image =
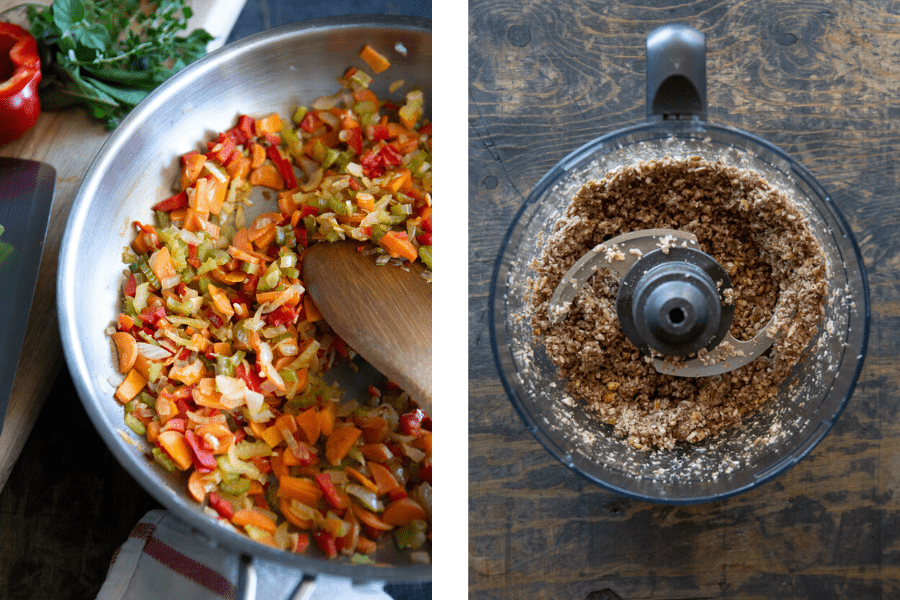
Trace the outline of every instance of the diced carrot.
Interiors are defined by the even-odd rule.
[[[191,385],[196,383],[202,379],[207,373],[205,366],[198,356],[192,363],[181,366],[174,364],[169,371],[169,378],[179,381],[187,385]]]
[[[321,435],[330,436],[334,429],[337,411],[337,404],[333,402],[328,402],[319,410],[320,428]]]
[[[349,466],[345,467],[345,471],[349,477],[355,480],[366,488],[375,493],[379,493],[379,486],[374,482],[354,468]]]
[[[269,517],[259,511],[248,509],[242,509],[235,512],[231,519],[232,524],[239,526],[245,526],[249,525],[258,528],[271,534],[275,533],[277,527],[275,522]]]
[[[249,180],[250,185],[259,185],[273,189],[280,190],[284,188],[285,182],[283,177],[274,165],[268,164],[264,164],[250,171]]]
[[[360,429],[352,426],[345,426],[343,427],[335,428],[326,441],[326,457],[332,465],[338,465],[347,454],[359,438],[362,432]]]
[[[231,180],[245,180],[252,168],[252,162],[249,157],[241,156],[229,164],[226,168],[226,172]]]
[[[400,484],[396,480],[390,471],[382,465],[376,462],[367,463],[377,487],[378,496],[387,494],[395,489],[400,488]]]
[[[408,240],[405,232],[387,231],[381,238],[379,242],[392,257],[405,257],[408,261],[413,262],[418,258],[418,253],[414,245]]]
[[[180,183],[182,191],[188,189],[198,178],[206,159],[204,154],[194,153],[189,156],[185,156],[184,165],[181,172]]]
[[[415,520],[422,520],[426,519],[427,515],[424,509],[414,500],[408,497],[395,500],[388,505],[382,514],[382,520],[388,524],[398,526],[405,526]]]
[[[421,436],[412,441],[410,445],[423,451],[430,456],[432,453],[432,433],[424,433]]]
[[[304,437],[304,441],[312,445],[317,442],[321,432],[321,422],[318,413],[317,408],[314,406],[301,413],[296,416],[297,423]]]
[[[207,492],[206,487],[206,482],[199,471],[193,470],[188,479],[188,490],[191,496],[196,502],[201,503],[205,500]]]
[[[167,430],[161,432],[158,437],[158,442],[160,445],[172,459],[180,470],[184,471],[192,466],[191,451],[182,433],[175,430]]]
[[[131,244],[132,249],[139,255],[151,253],[156,248],[150,242],[148,235],[144,230],[140,230]]]
[[[208,287],[209,292],[213,300],[213,302],[217,310],[224,316],[228,318],[234,315],[234,310],[232,305],[223,289],[217,287],[217,286],[210,284]]]
[[[223,181],[211,176],[210,180],[211,192],[209,198],[209,204],[208,209],[211,214],[216,215],[220,214],[223,205],[227,195],[228,187],[228,181]]]
[[[116,347],[119,360],[119,368],[121,373],[126,373],[133,368],[138,354],[136,340],[131,334],[124,332],[115,332],[111,337]]]
[[[281,119],[277,112],[269,115],[255,121],[255,128],[257,136],[262,136],[268,133],[277,133],[281,131],[282,127]]]
[[[365,45],[361,51],[360,56],[372,69],[376,74],[380,73],[390,67],[390,62],[386,57],[379,53],[369,45]]]
[[[303,303],[307,321],[311,323],[316,322],[322,319],[322,315],[308,293],[303,296]]]
[[[398,192],[402,188],[408,185],[411,180],[411,173],[409,169],[405,168],[401,168],[396,171],[396,174],[384,187],[394,193]]]
[[[387,531],[393,528],[393,526],[387,523],[374,513],[354,503],[351,505],[354,515],[358,518],[360,522],[376,530],[383,531]]]
[[[288,522],[300,529],[310,529],[313,524],[311,520],[300,517],[292,508],[290,500],[286,498],[279,498],[279,505],[280,511]]]
[[[150,421],[146,426],[146,438],[149,443],[156,443],[161,429],[161,423],[158,421]]]
[[[307,479],[286,475],[279,478],[278,497],[296,500],[310,507],[315,507],[322,495],[322,491],[315,482]]]
[[[370,554],[374,552],[377,548],[377,544],[373,541],[364,536],[360,535],[357,540],[356,551],[362,554]]]
[[[356,196],[356,203],[358,207],[368,212],[372,212],[374,209],[374,197],[371,193],[365,192],[359,192]]]
[[[165,425],[169,420],[177,415],[179,411],[174,401],[166,395],[160,394],[156,402],[156,410],[162,425]]]
[[[118,387],[114,395],[122,404],[126,404],[138,395],[147,383],[147,379],[136,370],[132,368]]]
[[[354,99],[358,102],[371,102],[377,104],[379,103],[379,99],[370,89],[366,88],[362,88],[352,92]]]
[[[279,454],[273,454],[270,458],[270,462],[272,469],[272,474],[278,479],[284,476],[289,474],[287,469],[284,465],[282,456]]]
[[[361,444],[360,449],[363,456],[367,461],[380,462],[385,462],[393,458],[393,454],[384,443]]]
[[[117,320],[117,328],[122,331],[126,331],[131,329],[135,324],[135,319],[129,315],[125,313],[119,313]]]
[[[172,278],[178,274],[174,267],[168,248],[164,246],[152,254],[150,258],[150,267],[153,272],[161,283]]]
[[[251,170],[260,166],[266,161],[266,152],[265,147],[258,143],[253,143],[250,148]]]

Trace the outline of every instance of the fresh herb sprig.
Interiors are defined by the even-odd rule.
[[[0,264],[2,264],[9,254],[13,251],[13,247],[9,244],[4,242],[0,242]],[[0,225],[0,237],[5,229],[3,225]]]
[[[27,11],[31,34],[37,39],[41,53],[43,77],[40,89],[42,108],[48,110],[76,104],[82,105],[111,129],[115,128],[125,115],[161,83],[192,62],[205,55],[207,44],[213,37],[203,29],[196,29],[184,36],[192,10],[181,0],[160,0],[150,3],[133,0],[55,0],[50,6],[28,4]]]

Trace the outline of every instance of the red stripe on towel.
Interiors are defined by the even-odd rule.
[[[228,580],[218,573],[202,564],[188,557],[155,538],[150,538],[147,542],[143,551],[167,567],[194,582],[225,598],[234,598],[236,593],[234,588]]]

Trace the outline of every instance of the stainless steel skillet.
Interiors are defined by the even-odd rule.
[[[71,376],[90,419],[116,458],[158,502],[203,534],[243,555],[293,566],[307,574],[325,574],[363,580],[418,582],[431,580],[431,566],[411,562],[408,555],[394,550],[392,544],[381,544],[373,566],[295,555],[275,550],[218,526],[188,495],[182,476],[161,471],[145,458],[141,439],[124,426],[121,406],[113,398],[114,387],[119,379],[105,330],[115,317],[122,276],[121,250],[130,243],[130,221],[149,218],[151,205],[169,194],[178,169],[177,157],[232,125],[239,113],[261,116],[273,112],[288,116],[295,107],[338,90],[336,80],[349,66],[366,67],[357,54],[366,42],[388,54],[393,66],[375,77],[372,88],[385,97],[391,81],[405,79],[407,89],[418,88],[431,98],[431,37],[429,20],[399,17],[369,16],[315,20],[278,28],[245,39],[214,52],[179,73],[154,92],[115,130],[92,164],[73,203],[60,251],[57,301],[62,342]]]

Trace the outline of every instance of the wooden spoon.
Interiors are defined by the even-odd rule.
[[[374,257],[358,252],[361,242],[316,243],[306,251],[303,258],[303,283],[325,320],[344,341],[374,367],[409,394],[427,414],[431,415],[432,389],[431,284],[419,275],[426,268],[418,262],[410,266],[410,272],[391,265],[377,266]]]

